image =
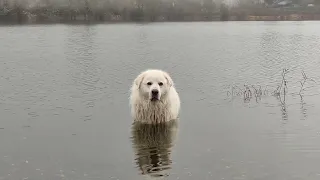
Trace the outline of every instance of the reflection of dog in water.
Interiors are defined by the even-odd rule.
[[[166,123],[154,124],[145,124],[138,122],[134,122],[132,129],[132,140],[136,158],[135,159],[139,169],[140,169],[142,175],[148,175],[151,177],[158,177],[169,176],[165,171],[169,170],[172,162],[170,156],[172,147],[177,134],[178,126],[176,119]]]

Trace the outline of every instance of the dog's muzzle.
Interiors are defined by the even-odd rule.
[[[159,100],[159,91],[157,89],[153,89],[151,92],[151,101],[155,101]]]

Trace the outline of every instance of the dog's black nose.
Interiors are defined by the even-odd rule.
[[[159,91],[155,89],[151,91],[153,96],[154,96],[158,95]]]

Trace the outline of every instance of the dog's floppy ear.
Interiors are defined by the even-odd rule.
[[[169,75],[168,73],[164,72],[164,77],[166,78],[167,82],[170,87],[173,86],[173,81]]]
[[[145,76],[145,73],[142,73],[139,75],[138,76],[134,81],[134,82],[138,87],[139,90],[140,88],[140,87]]]

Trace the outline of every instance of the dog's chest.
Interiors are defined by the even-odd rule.
[[[140,112],[140,117],[137,117],[144,121],[161,122],[163,122],[168,121],[170,113],[169,112],[169,108],[168,104],[161,103],[149,103],[151,104],[146,104],[139,107],[138,108]]]

